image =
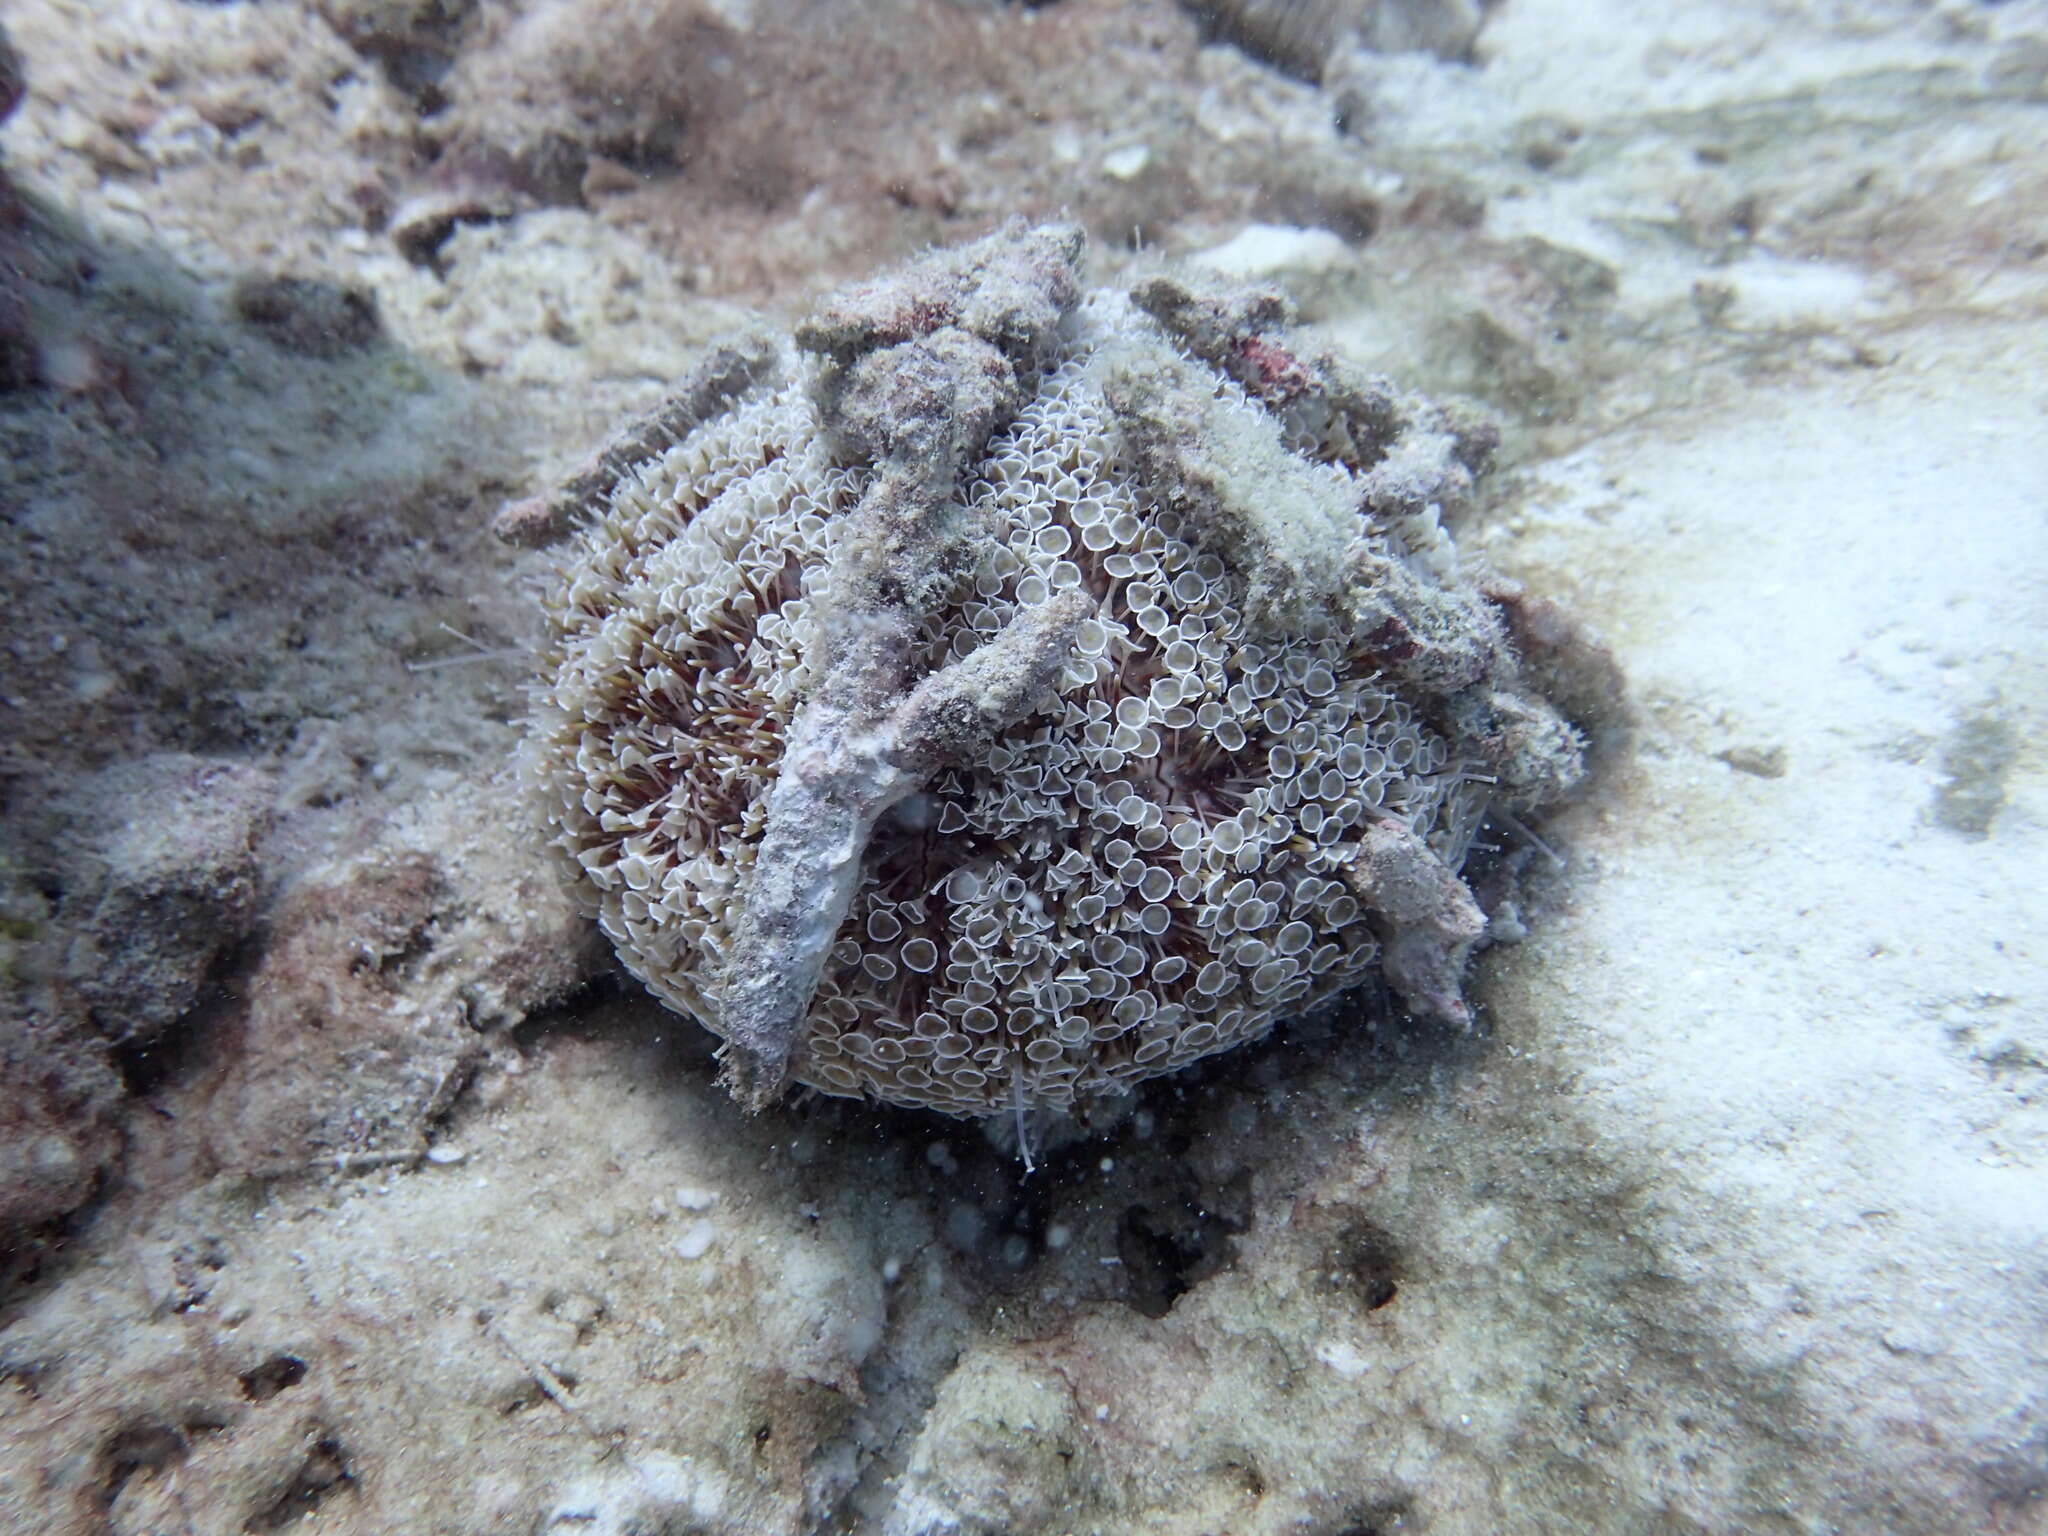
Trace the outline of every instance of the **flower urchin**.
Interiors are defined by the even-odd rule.
[[[528,534],[583,516],[549,613],[553,640],[536,737],[557,823],[625,963],[663,1000],[726,1037],[734,1088],[758,1107],[788,1079],[976,1118],[1027,1106],[1068,1109],[1238,1044],[1380,969],[1412,1007],[1460,1020],[1459,972],[1485,921],[1456,872],[1488,803],[1527,810],[1579,776],[1578,740],[1547,705],[1522,691],[1501,615],[1460,573],[1438,514],[1467,495],[1492,443],[1485,427],[1297,349],[1277,295],[1203,291],[1171,278],[1082,296],[1076,231],[1012,228],[830,300],[786,342],[730,347],[554,500],[509,509]]]

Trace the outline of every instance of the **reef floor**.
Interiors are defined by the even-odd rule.
[[[0,396],[0,1528],[24,1532],[615,1532],[1238,1536],[2048,1531],[2048,895],[2048,523],[2048,6],[1871,0],[1637,7],[1610,0],[1329,6],[1370,24],[1350,43],[1248,4],[882,0],[823,16],[792,1],[14,0],[1,51]],[[1539,829],[1523,939],[1475,962],[1473,1031],[1423,1027],[1362,996],[1148,1089],[1119,1126],[1024,1169],[967,1124],[812,1097],[747,1118],[717,1085],[710,1039],[624,981],[563,888],[514,765],[547,560],[489,537],[499,503],[543,488],[753,309],[786,319],[827,287],[1015,214],[1081,220],[1103,281],[1169,258],[1285,283],[1335,347],[1417,389],[1476,396],[1505,422],[1503,461],[1460,546],[1567,607],[1626,679],[1590,791]]]

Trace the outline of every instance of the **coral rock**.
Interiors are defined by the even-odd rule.
[[[974,1354],[947,1377],[917,1439],[884,1530],[888,1536],[997,1536],[1064,1529],[1063,1517],[1089,1489],[1092,1468],[1070,1388],[1055,1375],[1036,1367],[1020,1354],[1009,1352]]]
[[[118,1152],[119,1139],[112,1122],[122,1089],[103,1043],[92,1038],[83,1020],[56,1010],[32,1011],[10,1020],[0,1038],[0,1239],[10,1246],[23,1232],[70,1213],[91,1195],[103,1168]]]
[[[509,834],[490,785],[460,787],[295,882],[270,914],[263,954],[237,983],[213,1041],[220,1067],[209,1089],[208,1140],[219,1162],[238,1171],[274,1174],[340,1159],[419,1156],[436,1123],[463,1092],[495,1036],[576,989],[596,967],[595,944],[573,906],[551,883],[533,842]]]
[[[97,850],[104,876],[66,897],[67,913],[80,913],[80,928],[66,965],[107,1037],[125,1043],[148,1043],[192,1008],[209,973],[224,952],[244,936],[255,919],[258,891],[256,844],[270,823],[275,790],[269,775],[252,767],[167,752],[109,771],[102,779],[100,797],[111,804],[148,806],[148,813],[117,824]]]
[[[1387,53],[1428,52],[1450,61],[1468,57],[1483,25],[1485,8],[1480,0],[1181,0],[1215,37],[1237,44],[1248,53],[1305,80],[1326,82],[1333,57],[1358,48]]]
[[[448,1010],[418,1014],[405,982],[435,948],[437,916],[447,895],[444,877],[432,860],[411,855],[380,866],[364,860],[338,879],[310,879],[281,902],[266,955],[247,981],[248,1002],[241,1046],[215,1097],[215,1152],[232,1168],[263,1171],[308,1163],[316,1157],[412,1147],[422,1120],[438,1112],[467,1075],[476,1044],[465,1022]]]
[[[621,957],[665,1001],[726,1037],[733,1086],[757,1107],[786,1080],[969,1116],[1075,1107],[1247,1040],[1380,968],[1417,1010],[1464,1020],[1457,975],[1483,921],[1457,873],[1490,805],[1528,810],[1566,790],[1581,772],[1576,734],[1521,681],[1506,622],[1460,567],[1442,518],[1468,497],[1494,446],[1487,426],[1301,349],[1278,294],[1212,292],[1164,277],[1129,295],[1080,289],[1078,231],[1010,228],[824,302],[771,366],[745,373],[725,410],[687,381],[671,432],[624,435],[630,447],[527,523],[582,521],[553,600],[548,685],[533,728],[553,814]]]

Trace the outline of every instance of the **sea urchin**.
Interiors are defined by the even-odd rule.
[[[1461,1020],[1460,971],[1485,921],[1457,872],[1488,804],[1525,812],[1567,789],[1581,771],[1576,734],[1522,684],[1501,614],[1461,572],[1440,515],[1466,497],[1493,444],[1488,426],[1300,349],[1279,296],[1154,278],[1131,292],[1081,292],[1078,231],[1014,227],[829,299],[789,338],[728,346],[556,497],[510,507],[501,527],[533,537],[577,525],[549,612],[551,640],[535,738],[555,820],[623,960],[660,998],[724,1036],[734,1089],[758,1107],[787,1081],[977,1118],[1027,1106],[1068,1109],[1246,1041],[1379,969],[1415,1009]]]

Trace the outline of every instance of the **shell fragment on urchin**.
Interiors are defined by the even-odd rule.
[[[1500,614],[1461,573],[1440,515],[1466,496],[1492,445],[1487,428],[1300,349],[1279,298],[1153,279],[1131,294],[1078,289],[1078,233],[1015,227],[829,300],[795,337],[694,400],[582,483],[584,509],[549,608],[551,643],[535,734],[555,821],[622,959],[660,998],[726,1037],[756,1075],[735,1080],[759,1104],[785,1080],[971,1117],[1079,1104],[1239,1044],[1380,970],[1417,1010],[1463,1018],[1458,973],[1484,922],[1457,873],[1489,803],[1524,812],[1565,790],[1580,772],[1576,735],[1522,686]]]

